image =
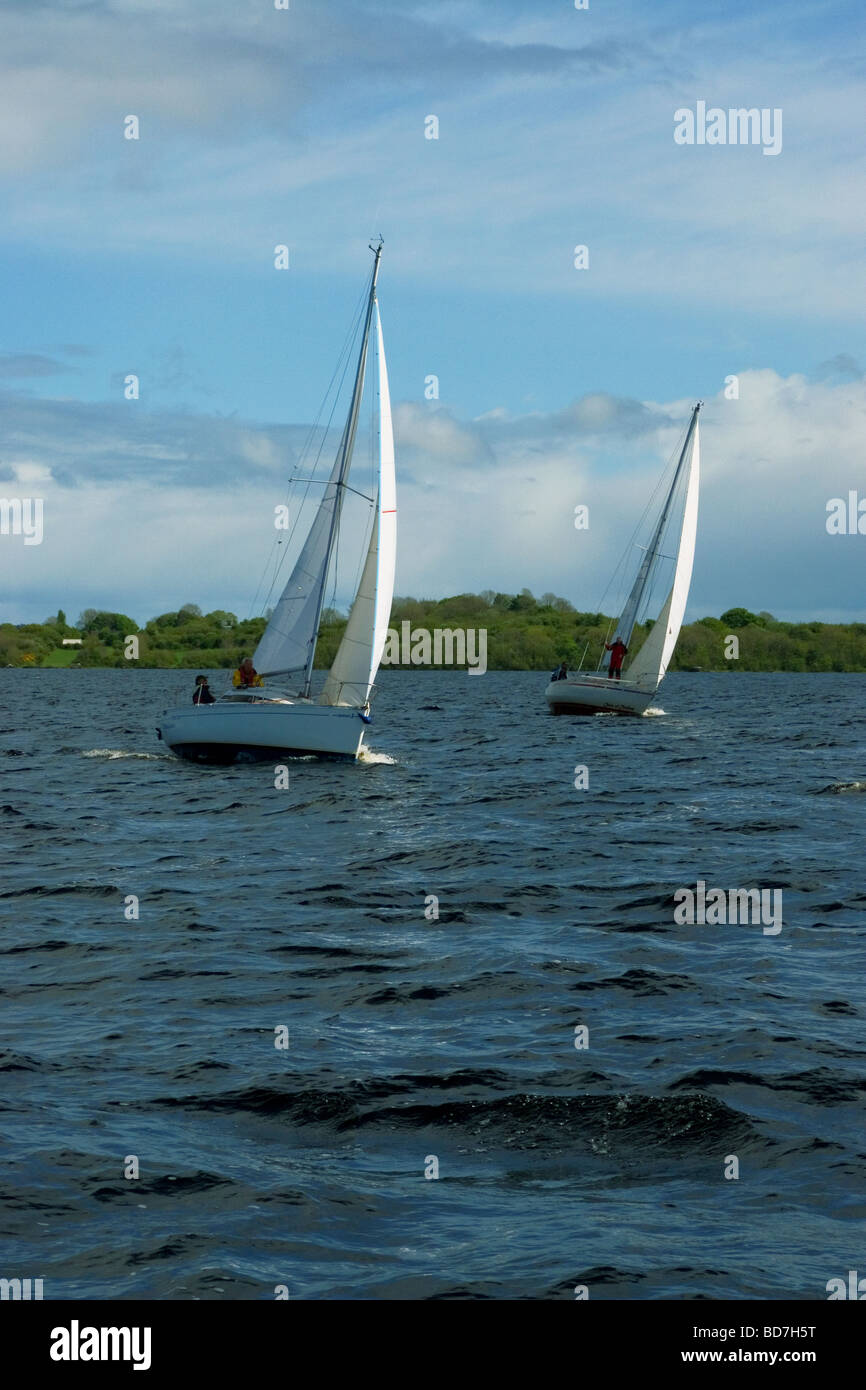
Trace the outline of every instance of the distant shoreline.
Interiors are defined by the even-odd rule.
[[[66,667],[36,666],[26,664],[15,667],[10,665],[2,666],[0,670],[21,670],[38,671],[52,669],[61,669],[74,673],[96,670],[159,671],[192,678],[193,673],[202,673],[211,677],[219,671],[229,672],[232,667],[211,667],[197,663],[187,666],[164,666],[143,665],[139,662],[129,661],[120,666],[93,666],[73,665]],[[724,668],[741,674],[804,675],[844,676],[866,674],[866,667],[842,671],[818,670],[795,671],[776,669],[751,669],[741,665]],[[395,666],[381,667],[377,675],[377,683],[381,678],[382,672],[389,670],[422,674],[450,673],[462,677],[467,674],[467,668],[451,666]],[[542,668],[489,667],[484,674],[539,674]],[[687,668],[670,666],[665,678],[671,674],[721,674],[723,671],[698,668]],[[316,674],[325,675],[329,668],[316,664],[313,669]],[[595,674],[595,668],[583,667],[583,674]],[[577,667],[570,669],[570,674],[577,674]]]
[[[89,669],[135,665],[140,668],[191,672],[235,668],[244,656],[253,654],[266,625],[266,617],[242,620],[222,609],[204,615],[195,604],[184,604],[180,609],[149,620],[142,628],[125,614],[107,610],[86,610],[72,626],[62,612],[40,624],[0,624],[0,667]],[[395,630],[408,623],[413,632],[486,632],[487,670],[551,671],[564,660],[570,669],[593,668],[614,632],[616,619],[606,614],[577,611],[569,601],[548,593],[538,600],[527,590],[514,595],[489,591],[440,599],[397,598],[388,624]],[[753,671],[803,673],[866,673],[866,624],[785,623],[768,614],[733,607],[718,617],[706,617],[683,627],[669,671]],[[345,628],[347,616],[326,608],[319,633],[315,669],[324,670],[331,666]],[[385,669],[462,669],[446,659],[445,663],[382,663]],[[635,656],[652,624],[650,620],[636,627],[630,645],[630,657]]]

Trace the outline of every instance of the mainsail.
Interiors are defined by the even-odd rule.
[[[334,518],[341,511],[344,491],[340,485],[343,469],[342,455],[338,454],[309,534],[289,579],[255,651],[252,663],[261,675],[303,671],[306,667],[311,647],[315,644],[319,619],[319,594],[330,558],[329,539]]]
[[[345,493],[346,479],[350,469],[364,384],[371,324],[375,301],[375,292],[382,246],[374,248],[375,256],[362,339],[350,408],[334,464],[310,531],[293,570],[254,654],[253,664],[262,676],[304,671],[304,694],[308,695],[326,584]]]
[[[673,583],[660,614],[637,655],[628,666],[627,679],[656,689],[665,674],[680,632],[687,602],[694,560],[697,526],[700,462],[700,449],[697,404],[677,471],[677,478],[686,458],[690,460]]]
[[[642,603],[655,575],[661,555],[660,547],[675,500],[692,454],[700,402],[695,406],[672,481],[662,510],[633,585],[616,627],[616,633],[628,647]],[[602,664],[607,664],[609,657],[605,656]],[[695,509],[697,505],[697,491],[695,491]],[[691,560],[689,566],[689,581],[691,573]]]
[[[362,706],[367,702],[385,644],[393,594],[396,557],[396,490],[393,433],[388,380],[380,316],[377,305],[377,337],[379,376],[379,482],[374,523],[361,581],[350,613],[345,632],[320,697],[320,704]]]

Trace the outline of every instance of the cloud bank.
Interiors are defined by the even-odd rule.
[[[40,619],[56,608],[115,607],[140,619],[189,601],[246,615],[274,544],[273,508],[286,499],[285,479],[298,471],[307,425],[275,427],[200,414],[147,414],[126,406],[30,398],[7,393],[0,399],[4,496],[43,496],[46,538],[39,547],[24,547],[21,537],[0,537],[4,576],[2,615],[16,621]],[[399,403],[395,411],[399,489],[398,592],[430,597],[489,588],[562,593],[580,608],[594,611],[687,421],[692,401],[647,402],[594,394],[571,401],[555,412],[514,415],[502,409],[461,421],[437,403]],[[702,411],[703,479],[691,618],[741,604],[791,619],[865,620],[863,577],[865,536],[830,536],[826,531],[827,502],[863,485],[861,442],[866,414],[866,380],[811,380],[766,369],[741,374],[738,399],[712,398]],[[360,542],[354,542],[339,575],[337,600],[350,597]],[[367,504],[356,501],[346,514],[346,536],[366,521]],[[574,508],[581,503],[590,509],[589,531],[574,529]],[[809,574],[809,600],[804,604],[799,579]]]

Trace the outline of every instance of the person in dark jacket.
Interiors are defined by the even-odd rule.
[[[553,682],[567,679],[567,666],[565,661],[563,661],[558,669],[553,672],[550,679]]]
[[[210,691],[207,677],[201,674],[196,677],[195,688],[193,695],[193,704],[198,705],[202,704],[206,705],[216,703],[215,698]]]

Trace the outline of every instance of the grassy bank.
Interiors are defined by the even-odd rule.
[[[150,620],[141,628],[126,615],[106,610],[87,610],[72,628],[62,612],[41,624],[0,624],[0,666],[122,667],[134,660],[139,666],[164,669],[231,668],[253,651],[265,627],[264,617],[242,621],[222,609],[205,615],[195,605],[190,604]],[[420,629],[485,629],[488,669],[551,670],[563,659],[572,667],[596,664],[604,639],[613,633],[613,619],[603,614],[576,611],[568,601],[549,594],[538,600],[526,590],[516,595],[497,593],[465,594],[439,600],[395,599],[390,625],[399,631],[403,622]],[[767,613],[756,614],[741,608],[691,623],[683,628],[670,669],[841,672],[866,672],[866,624],[783,623]],[[321,626],[316,665],[321,669],[330,666],[345,628],[345,616],[326,609]],[[630,654],[635,655],[652,624],[648,622],[634,632]],[[82,647],[62,648],[63,637],[81,637]]]

